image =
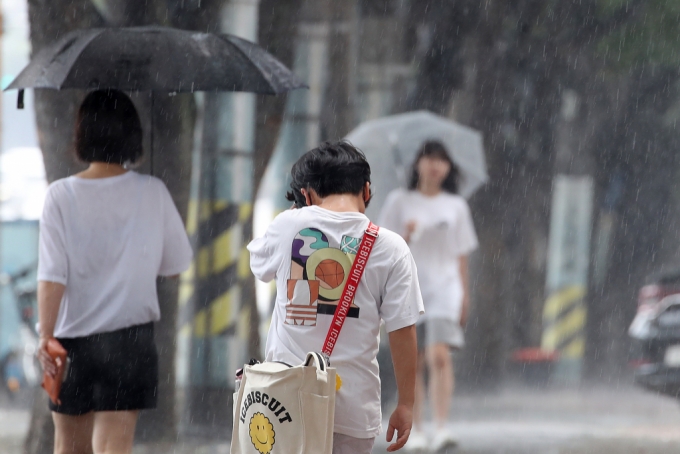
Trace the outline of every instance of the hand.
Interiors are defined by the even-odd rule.
[[[397,438],[396,442],[391,444],[387,449],[388,452],[393,452],[399,450],[405,445],[409,438],[412,426],[412,408],[402,404],[399,404],[392,414],[389,421],[389,425],[386,438],[387,443],[393,440],[396,430],[397,434]]]
[[[464,298],[462,304],[461,310],[460,319],[459,323],[462,328],[465,328],[467,324],[468,320],[469,312],[469,300],[466,298]]]
[[[52,378],[56,377],[57,371],[57,366],[55,362],[49,354],[47,350],[47,344],[50,339],[41,337],[39,343],[37,354],[38,359],[41,365],[44,372]]]
[[[414,220],[410,220],[412,221],[407,222],[405,228],[406,226],[406,231],[404,237],[405,241],[408,243],[410,242],[411,238],[417,227],[417,222]]]

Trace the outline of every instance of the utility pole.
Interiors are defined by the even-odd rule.
[[[358,68],[356,121],[359,123],[401,111],[406,97],[408,81],[412,81],[415,76],[413,66],[407,57],[404,32],[408,10],[399,0],[364,0],[360,2],[358,26],[358,36],[362,44],[358,52]]]
[[[195,275],[194,315],[189,353],[189,392],[187,398],[187,414],[192,426],[205,428],[210,433],[224,433],[224,427],[229,427],[232,419],[231,404],[234,371],[245,362],[251,305],[246,304],[243,283],[249,272],[244,240],[249,237],[250,225],[247,221],[251,212],[255,115],[255,95],[247,93],[212,93],[205,96],[205,106],[197,232],[197,255]],[[232,34],[251,41],[257,41],[258,14],[259,0],[231,0],[221,9],[220,32]]]
[[[338,140],[347,134],[356,123],[354,103],[355,99],[356,85],[354,76],[358,58],[357,15],[357,0],[346,0],[342,1],[331,1],[328,5],[328,67],[327,80],[321,114],[321,124],[322,140]]]
[[[557,129],[555,172],[551,218],[546,290],[548,296],[544,307],[542,349],[559,352],[560,357],[556,372],[556,380],[566,384],[577,385],[582,377],[582,366],[585,349],[586,325],[587,314],[585,297],[588,286],[593,195],[592,160],[577,142],[583,137],[577,133],[579,122],[580,97],[576,91],[565,88],[562,93],[562,109]]]
[[[307,4],[302,10],[296,37],[293,72],[309,85],[309,90],[299,90],[289,93],[278,143],[264,178],[258,204],[265,204],[267,200],[273,201],[270,206],[258,211],[257,223],[266,223],[277,213],[290,207],[290,203],[285,200],[284,196],[288,186],[290,169],[292,165],[303,153],[316,146],[321,138],[321,116],[328,77],[327,69],[329,64],[328,46],[329,32],[328,14],[329,8],[329,0],[324,0]]]

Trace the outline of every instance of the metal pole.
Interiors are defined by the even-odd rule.
[[[293,71],[309,84],[309,90],[300,90],[289,93],[279,140],[264,178],[260,195],[260,199],[273,201],[273,209],[272,218],[277,213],[289,208],[290,204],[283,196],[287,190],[290,167],[306,151],[318,145],[321,135],[321,113],[327,79],[329,27],[328,21],[323,20],[307,21],[299,23]],[[258,223],[268,221],[259,218]]]
[[[241,320],[246,316],[241,299],[244,230],[248,227],[244,222],[250,209],[253,167],[252,162],[255,128],[255,96],[247,93],[212,93],[206,97],[204,130],[202,150],[203,156],[199,205],[200,219],[197,230],[197,256],[194,319],[190,353],[190,385],[188,417],[195,429],[199,427],[224,433],[223,427],[228,426],[232,416],[229,401],[233,387],[233,372],[245,362],[245,345]],[[253,41],[257,40],[259,0],[230,0],[221,12],[220,31]]]
[[[150,125],[150,175],[154,176],[154,131],[155,97],[154,92],[155,91],[151,90]]]

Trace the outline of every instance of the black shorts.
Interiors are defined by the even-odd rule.
[[[158,380],[158,357],[154,340],[154,331],[153,322],[109,332],[76,338],[58,338],[60,342],[67,351],[70,365],[60,393],[61,405],[55,405],[50,401],[49,408],[55,412],[70,415],[79,415],[94,411],[116,411],[150,409],[156,407]]]

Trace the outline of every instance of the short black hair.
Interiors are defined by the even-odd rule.
[[[458,194],[459,168],[450,157],[446,148],[442,143],[438,141],[431,140],[423,143],[418,151],[411,167],[411,173],[408,188],[411,190],[416,190],[419,182],[418,164],[420,160],[425,157],[429,157],[439,159],[446,161],[450,164],[450,171],[442,183],[442,190],[454,194]]]
[[[133,103],[129,97],[119,90],[108,89],[93,91],[86,96],[79,109],[75,134],[75,151],[78,158],[86,163],[101,162],[123,164],[127,162],[134,163],[142,156],[143,150],[141,122]]]
[[[291,190],[286,195],[287,200],[295,202],[298,207],[305,206],[305,200],[301,193],[301,189],[313,189],[321,198],[336,194],[361,194],[366,183],[371,181],[371,170],[365,154],[345,140],[335,143],[325,142],[304,154],[293,166],[291,170]]]

